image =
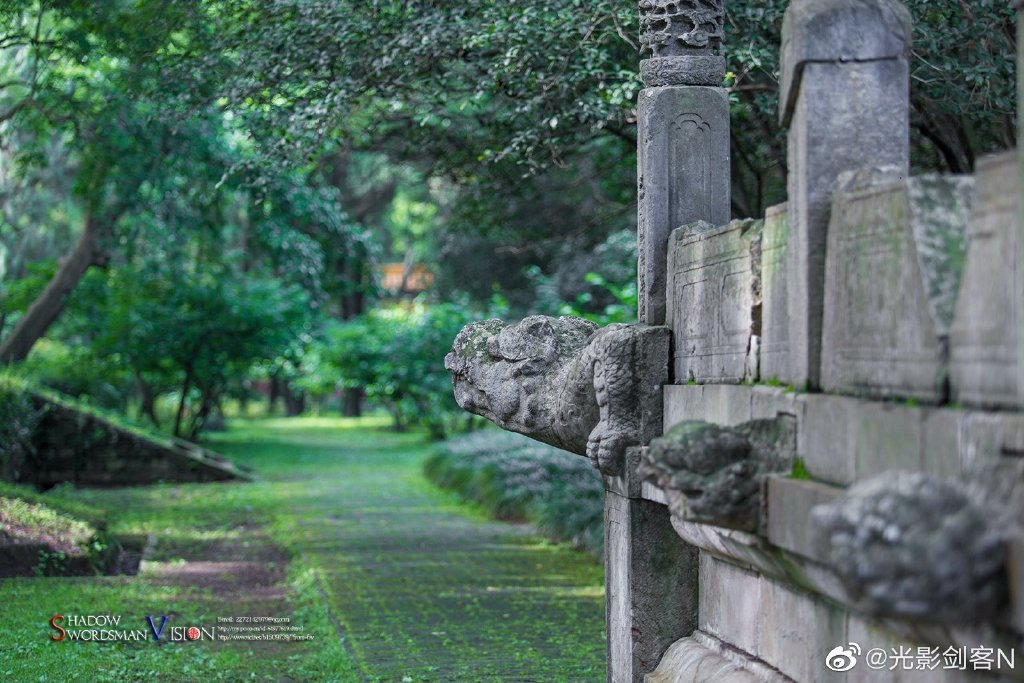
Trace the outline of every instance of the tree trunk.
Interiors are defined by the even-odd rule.
[[[363,393],[361,388],[350,388],[344,390],[343,395],[342,415],[345,417],[360,417],[361,413]]]
[[[181,429],[185,413],[188,393],[191,387],[192,373],[192,368],[190,366],[186,368],[186,373],[181,391],[182,391],[179,403],[174,426],[173,434],[177,437],[181,437]]]
[[[282,392],[284,400],[286,417],[295,417],[301,415],[305,412],[306,402],[306,397],[303,391],[294,389],[286,382],[282,382]]]
[[[89,267],[99,262],[101,254],[100,248],[101,226],[90,217],[86,221],[84,230],[73,250],[63,261],[45,289],[36,299],[8,337],[0,345],[0,365],[7,365],[25,360],[36,342],[42,337],[62,313],[69,297]]]
[[[280,384],[277,375],[274,374],[270,376],[268,391],[267,416],[273,416],[275,413],[276,405],[280,392]]]
[[[140,412],[148,418],[158,430],[162,428],[155,410],[155,400],[152,391],[143,379],[139,371],[135,369],[136,384],[140,399]]]

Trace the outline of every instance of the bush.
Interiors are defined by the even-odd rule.
[[[134,390],[132,373],[121,364],[116,356],[98,354],[88,347],[71,345],[60,341],[44,338],[37,342],[28,358],[14,368],[18,374],[58,392],[114,411],[125,412],[128,407],[128,398]]]
[[[416,303],[410,306],[396,306],[378,309],[352,321],[336,325],[319,351],[321,365],[328,364],[346,389],[362,389],[369,400],[382,406],[390,412],[398,429],[416,425],[426,428],[433,438],[442,438],[452,431],[456,424],[468,419],[455,402],[450,375],[444,367],[444,359],[461,327],[480,316],[459,303],[427,304]]]
[[[491,515],[500,519],[532,522],[545,537],[568,542],[599,557],[603,549],[603,508],[604,488],[600,477],[586,458],[537,442],[520,435],[494,430],[485,430],[449,439],[439,445],[423,465],[426,476],[440,487],[454,491],[462,498],[480,505]]]
[[[33,437],[44,412],[35,407],[29,396],[8,385],[0,375],[0,479],[16,480],[26,462],[34,454]]]

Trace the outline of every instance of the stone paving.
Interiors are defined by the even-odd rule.
[[[259,443],[218,443],[227,455],[260,468],[260,447],[294,451],[294,467],[265,477],[287,479],[291,502],[283,517],[303,559],[317,568],[331,613],[348,649],[371,681],[597,681],[605,679],[602,568],[583,554],[549,544],[524,526],[486,520],[427,482],[419,472],[426,450],[420,437],[383,432],[274,429],[272,424],[265,435],[255,435]]]

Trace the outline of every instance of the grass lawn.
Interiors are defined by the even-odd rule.
[[[598,681],[604,678],[602,569],[586,556],[542,541],[524,527],[490,521],[429,484],[420,471],[429,446],[420,435],[387,433],[384,421],[301,418],[238,423],[227,433],[215,436],[211,446],[260,475],[257,483],[160,486],[113,490],[58,490],[46,495],[103,509],[113,532],[155,534],[155,552],[137,577],[12,579],[0,583],[0,623],[7,640],[0,652],[0,680],[57,682],[73,671],[98,681],[174,680],[371,681]],[[215,625],[218,617],[237,615],[288,617],[316,639],[304,642],[87,643],[51,642],[49,620],[55,614],[122,614],[122,625],[146,629],[145,615],[170,615],[169,625]]]

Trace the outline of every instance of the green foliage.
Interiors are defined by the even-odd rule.
[[[134,389],[131,373],[118,356],[100,354],[88,347],[70,344],[54,339],[43,339],[38,342],[29,358],[17,367],[18,373],[42,385],[61,393],[110,410],[124,412],[128,409],[128,400]]]
[[[99,321],[101,335],[95,343],[99,352],[119,355],[141,377],[158,387],[177,387],[179,404],[174,433],[195,438],[233,380],[243,376],[257,363],[274,359],[304,334],[309,324],[309,304],[301,288],[282,286],[279,282],[251,277],[225,277],[216,269],[203,269],[190,272],[167,272],[155,269],[140,271],[112,271],[108,279],[106,318]]]
[[[520,435],[488,429],[448,440],[440,444],[424,463],[424,473],[440,487],[452,490],[464,499],[481,505],[487,513],[497,518],[532,522],[549,538],[570,543],[599,557],[603,547],[603,511],[604,489],[602,480],[585,458],[536,442]]]
[[[0,497],[0,538],[12,541],[28,539],[34,541],[44,538],[55,547],[62,548],[64,552],[81,554],[87,551],[96,534],[97,530],[87,523],[56,511],[44,505],[15,498]]]
[[[20,499],[25,502],[44,506],[60,514],[78,519],[89,524],[99,530],[104,530],[106,526],[106,511],[79,501],[73,498],[74,487],[70,484],[63,484],[44,493],[38,491],[32,487],[12,483],[5,481],[0,481],[0,497]]]
[[[804,460],[798,457],[794,462],[790,476],[791,478],[801,480],[811,480],[812,477],[806,468]]]
[[[30,397],[24,393],[4,383],[0,383],[0,478],[16,480],[27,460],[34,454],[33,438],[44,411],[35,407]]]
[[[399,429],[420,424],[436,437],[441,438],[454,427],[455,423],[466,419],[454,400],[449,373],[444,369],[443,360],[460,329],[477,315],[461,304],[433,304],[417,303],[410,306],[399,305],[375,310],[356,320],[335,325],[330,329],[319,353],[331,367],[330,372],[340,378],[340,387],[363,390],[368,399],[387,408]]]

